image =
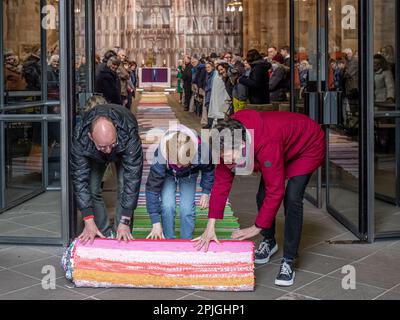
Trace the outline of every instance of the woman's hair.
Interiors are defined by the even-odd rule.
[[[222,132],[226,132],[226,130],[230,130],[227,132],[230,132],[230,137],[233,144],[232,146],[232,150],[235,150],[241,147],[243,141],[245,144],[248,139],[247,136],[247,131],[246,129],[241,122],[238,121],[233,119],[227,119],[229,120],[224,120],[219,122],[216,126],[215,129],[219,131],[220,133]],[[223,151],[225,147],[225,137],[222,133],[222,135],[220,135],[220,150]],[[241,131],[241,141],[237,141],[237,139],[235,139],[235,132],[237,132],[237,130]]]
[[[256,61],[261,60],[263,59],[260,53],[256,49],[252,49],[248,51],[246,59],[249,62],[247,63],[252,63]]]
[[[229,69],[229,64],[225,62],[221,62],[217,64],[216,69],[218,69],[219,67],[223,67],[227,72]]]
[[[177,132],[172,135],[172,137],[166,141],[166,145],[167,161],[170,163],[176,164],[184,166],[190,166],[197,152],[197,149],[194,141],[186,134],[182,132]]]
[[[107,63],[108,61],[111,57],[117,57],[117,53],[113,50],[109,50],[104,54],[103,63]]]
[[[121,61],[116,57],[115,56],[111,57],[107,62],[108,67],[109,66],[113,65],[115,66],[119,66],[121,65]]]
[[[93,96],[87,100],[85,107],[85,112],[87,112],[94,108],[95,107],[99,105],[103,105],[107,104],[107,102],[105,98],[101,96],[97,95],[95,95]]]
[[[208,62],[205,64],[206,66],[209,65],[214,69],[215,69],[215,66],[213,62]]]
[[[375,54],[374,56],[374,60],[378,60],[381,67],[383,71],[389,70],[388,69],[388,63],[384,56],[380,54]]]

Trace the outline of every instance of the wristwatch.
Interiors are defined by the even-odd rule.
[[[131,224],[131,218],[127,217],[122,217],[120,221],[120,223],[126,225],[126,226],[130,226]]]

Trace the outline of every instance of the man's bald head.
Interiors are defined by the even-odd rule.
[[[93,121],[91,130],[90,134],[90,138],[92,139],[96,146],[98,150],[108,154],[112,152],[113,147],[117,144],[117,132],[116,128],[111,120],[112,119],[102,116],[97,118]]]

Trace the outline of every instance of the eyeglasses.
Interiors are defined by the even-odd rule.
[[[102,152],[108,152],[106,151],[111,150],[118,146],[119,144],[118,139],[116,142],[110,145],[106,146],[101,146],[97,145],[94,141],[94,143],[97,149],[98,150]]]

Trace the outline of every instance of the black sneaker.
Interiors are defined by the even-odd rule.
[[[295,278],[294,265],[293,261],[288,261],[290,260],[283,259],[281,263],[281,265],[279,273],[275,281],[275,285],[279,286],[288,287],[293,285],[294,283]]]
[[[255,252],[255,264],[267,264],[270,260],[273,255],[278,252],[278,246],[275,241],[265,239],[260,243],[259,247]]]

